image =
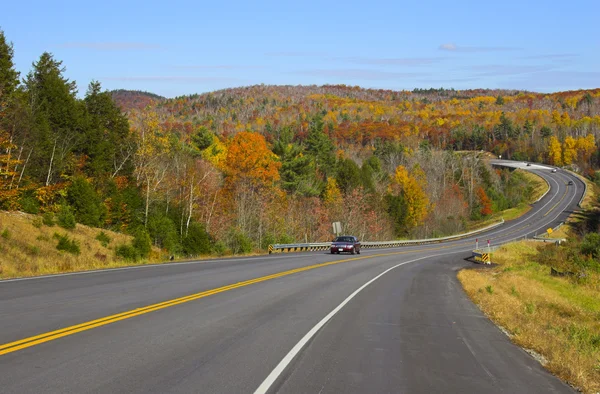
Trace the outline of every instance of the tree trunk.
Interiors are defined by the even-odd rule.
[[[193,180],[194,182],[194,178],[192,175],[192,180],[190,183],[189,207],[188,211],[188,215],[186,225],[186,237],[187,237],[189,229],[189,225],[191,220],[193,207],[193,195],[194,185]]]
[[[52,154],[50,161],[49,168],[45,185],[49,187],[51,176],[52,167],[55,154],[56,147],[57,143],[57,140],[55,140],[55,141]]]
[[[150,182],[147,178],[146,186],[147,184],[146,191],[146,195],[145,210],[145,214],[144,225],[147,229],[148,215],[149,211],[150,189]]]
[[[21,181],[25,170],[33,150],[33,148],[32,148],[29,153],[25,163],[24,164],[20,174],[18,182],[16,188],[17,189],[19,188],[20,184]]]
[[[17,160],[12,176],[11,181],[9,187],[10,190],[12,190],[13,185],[16,175],[21,158],[24,147],[22,146],[21,146]]]

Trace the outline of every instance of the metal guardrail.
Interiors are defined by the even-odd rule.
[[[578,203],[578,207],[580,208],[584,208],[582,206],[583,201],[585,198],[587,194],[588,190],[588,186],[586,181],[584,177],[572,171],[568,170],[565,170],[568,172],[572,174],[581,181],[584,185],[584,192],[581,198]]]
[[[547,233],[543,235],[535,235],[532,239],[535,241],[547,243],[546,242],[556,243],[554,244],[560,245],[561,243],[566,241],[566,239],[564,238],[550,238],[548,233],[547,235]],[[559,229],[560,227],[564,225],[564,222],[560,222],[556,227],[552,228],[553,232]]]
[[[367,249],[374,248],[385,248],[407,246],[428,244],[437,243],[464,238],[483,232],[490,230],[503,224],[504,220],[503,219],[499,222],[483,228],[466,233],[445,237],[414,240],[384,241],[371,241],[361,242],[361,248]],[[328,250],[331,246],[331,242],[326,242],[322,243],[309,243],[287,244],[277,244],[269,245],[269,254],[276,252],[292,252],[311,251]]]

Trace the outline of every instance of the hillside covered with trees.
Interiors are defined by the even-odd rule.
[[[175,255],[190,256],[209,253],[237,253],[263,249],[275,242],[331,240],[331,221],[342,221],[343,231],[369,240],[444,235],[465,230],[470,224],[526,201],[533,187],[520,172],[492,170],[486,159],[485,150],[509,159],[538,161],[571,168],[593,178],[599,162],[597,141],[600,130],[600,89],[550,94],[511,91],[434,89],[409,91],[373,90],[347,86],[253,86],[169,99],[142,92],[104,92],[98,82],[90,83],[83,98],[78,98],[76,83],[65,78],[63,64],[48,53],[41,54],[25,77],[14,71],[12,46],[0,32],[0,209],[72,217],[79,223],[133,234]],[[123,257],[137,256],[124,250]]]

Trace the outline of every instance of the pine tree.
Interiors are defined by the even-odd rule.
[[[313,157],[316,169],[327,176],[335,173],[335,169],[336,159],[334,153],[335,148],[328,136],[324,133],[323,129],[324,127],[323,118],[320,114],[316,114],[313,118],[310,124],[307,138],[306,140],[307,152]]]
[[[3,31],[0,29],[0,114],[3,114],[4,111],[16,89],[19,84],[19,73],[15,69],[13,60],[14,52],[12,43],[7,42]]]
[[[32,119],[32,129],[33,154],[28,171],[35,179],[48,185],[56,182],[68,166],[77,159],[73,156],[73,151],[80,141],[83,112],[84,108],[76,101],[76,84],[63,76],[65,69],[60,61],[55,60],[50,53],[45,52],[33,66],[33,70],[28,74],[25,82]]]
[[[85,132],[76,152],[89,158],[85,168],[93,175],[114,177],[119,174],[128,175],[132,173],[131,159],[134,153],[134,143],[129,131],[129,122],[114,102],[108,92],[102,92],[100,82],[92,81],[89,86],[84,101],[87,114]]]

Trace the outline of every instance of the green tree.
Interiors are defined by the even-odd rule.
[[[67,192],[67,200],[69,204],[73,208],[76,221],[87,226],[98,227],[102,226],[106,211],[106,209],[100,197],[93,186],[83,177],[75,177]]]
[[[515,128],[511,120],[507,118],[504,112],[502,112],[500,118],[500,123],[494,126],[494,137],[498,140],[506,141],[514,137],[515,133],[514,130]]]
[[[175,253],[180,250],[179,237],[175,224],[170,218],[158,213],[155,213],[149,217],[147,229],[153,244],[158,247],[166,250],[170,253]]]
[[[85,132],[79,143],[78,153],[83,154],[89,158],[86,167],[90,174],[96,176],[108,176],[113,177],[120,174],[129,175],[133,172],[133,168],[131,159],[135,149],[135,145],[129,131],[129,123],[108,92],[102,92],[100,82],[92,81],[89,86],[84,101],[87,115]]]
[[[543,126],[540,130],[540,135],[544,138],[548,138],[553,135],[552,129],[551,128],[547,126]]]
[[[50,53],[45,52],[33,65],[33,69],[27,76],[25,83],[28,103],[32,119],[32,139],[33,147],[31,159],[31,163],[28,167],[28,173],[35,179],[48,185],[56,182],[59,178],[75,160],[73,153],[75,148],[81,140],[82,133],[81,127],[84,108],[76,99],[76,84],[63,76],[65,69],[60,61],[55,60]]]
[[[183,249],[183,253],[187,256],[196,256],[204,254],[209,254],[211,250],[211,242],[209,234],[205,230],[204,226],[196,222],[190,224],[187,235],[182,242]]]
[[[386,209],[392,220],[393,224],[394,232],[397,236],[401,236],[406,234],[406,228],[407,204],[402,194],[398,195],[389,194],[385,196]]]
[[[192,137],[192,143],[201,151],[205,150],[213,144],[215,136],[212,132],[202,125],[198,130]]]
[[[316,114],[310,122],[308,134],[306,140],[306,150],[312,157],[314,161],[316,169],[326,176],[328,176],[335,173],[335,169],[336,159],[334,150],[335,150],[334,146],[329,137],[323,132],[324,126],[322,114]]]
[[[134,238],[132,242],[133,247],[139,254],[142,258],[146,258],[150,255],[151,249],[151,240],[149,235],[147,231],[142,227],[138,227],[134,233]]]
[[[360,169],[353,160],[343,158],[338,161],[336,177],[336,181],[338,186],[343,193],[347,194],[361,185],[361,171]]]
[[[296,193],[307,196],[318,196],[320,189],[320,185],[315,176],[314,162],[312,161],[310,156],[306,155],[302,146],[292,142],[293,132],[290,128],[286,127],[281,130],[279,134],[279,139],[273,144],[273,152],[278,155],[281,163],[280,175],[282,188],[291,193]]]
[[[0,114],[2,114],[5,107],[19,84],[19,72],[16,71],[13,61],[14,52],[12,43],[7,42],[3,31],[0,29]]]

